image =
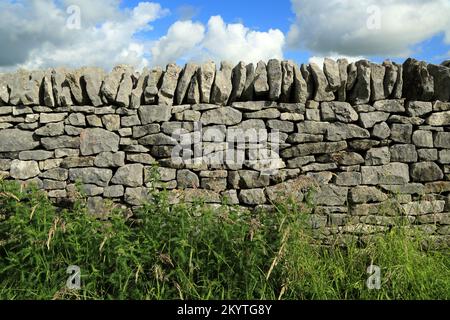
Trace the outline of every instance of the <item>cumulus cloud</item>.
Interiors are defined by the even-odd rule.
[[[168,13],[160,4],[149,2],[140,3],[132,9],[124,10],[119,9],[120,0],[103,0],[99,1],[83,0],[7,0],[0,2],[0,42],[2,46],[0,53],[0,68],[4,69],[22,67],[32,69],[59,66],[77,67],[83,65],[94,65],[110,69],[114,64],[125,63],[141,67],[148,64],[148,54],[150,42],[136,40],[135,36],[138,32],[151,30],[150,24]],[[79,9],[80,27],[74,29],[71,20]],[[76,11],[66,10],[70,6],[76,6]]]
[[[221,60],[226,60],[235,63],[241,60],[248,62],[256,62],[260,60],[267,60],[273,58],[282,59],[285,40],[284,34],[279,29],[271,29],[266,32],[252,30],[240,23],[227,24],[220,16],[212,16],[209,20],[206,26],[190,21],[177,22],[171,26],[167,34],[154,43],[152,50],[152,58],[151,63],[157,65],[163,65],[168,62],[178,60],[193,60],[198,61],[213,60],[217,62]]]
[[[291,0],[293,9],[296,15],[296,21],[291,26],[287,38],[287,42],[290,48],[300,49],[307,49],[318,55],[329,55],[334,52],[340,55],[355,56],[388,55],[402,57],[410,55],[412,46],[443,32],[446,43],[450,43],[450,0],[444,0],[318,0],[314,1],[302,0]]]
[[[352,56],[340,55],[336,53],[330,53],[329,55],[325,56],[311,56],[309,59],[309,63],[313,63],[317,64],[322,69],[325,58],[329,58],[334,60],[336,61],[339,59],[346,59],[350,63],[365,59],[365,57],[361,56]]]

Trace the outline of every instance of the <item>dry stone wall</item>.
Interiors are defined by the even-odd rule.
[[[171,202],[203,200],[215,207],[224,202],[254,209],[270,209],[273,204],[290,197],[301,203],[307,196],[312,201],[311,222],[325,240],[329,235],[338,233],[352,237],[382,232],[397,221],[392,213],[397,212],[446,246],[450,241],[450,71],[449,64],[434,65],[409,59],[402,65],[387,61],[380,65],[365,60],[354,63],[326,59],[322,68],[315,64],[298,65],[290,61],[271,60],[267,63],[233,65],[223,62],[218,70],[213,62],[198,65],[190,63],[183,68],[171,63],[164,70],[157,68],[138,73],[129,66],[118,66],[108,73],[98,68],[58,69],[30,72],[22,70],[9,74],[0,74],[0,173],[7,178],[36,184],[58,203],[70,202],[77,192],[76,183],[81,183],[92,212],[101,213],[105,199],[134,208],[147,199],[148,189],[154,185],[151,168],[156,166],[160,178],[155,187],[169,190]],[[398,210],[384,210],[390,206]]]

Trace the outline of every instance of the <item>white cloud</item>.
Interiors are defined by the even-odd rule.
[[[440,33],[444,33],[446,42],[450,44],[450,0],[444,0],[317,0],[313,1],[303,0],[291,0],[293,9],[297,17],[296,22],[292,24],[287,38],[288,44],[291,48],[298,48],[307,49],[319,55],[328,55],[334,52],[343,55],[353,56],[386,55],[402,57],[409,55],[412,46]],[[376,26],[378,19],[380,23],[380,28],[370,28],[370,26]]]
[[[339,59],[346,59],[350,63],[365,59],[363,56],[349,56],[341,55],[334,53],[332,53],[326,56],[313,56],[309,58],[309,63],[314,63],[318,65],[321,69],[323,66],[323,64],[326,57],[332,59],[336,61]]]
[[[168,62],[176,60],[193,60],[198,61],[213,60],[217,62],[221,60],[226,60],[235,63],[241,60],[248,62],[256,62],[260,60],[267,60],[273,58],[283,59],[283,49],[285,42],[284,34],[279,29],[271,29],[266,32],[261,32],[249,29],[240,23],[226,24],[220,16],[214,16],[209,19],[207,26],[189,21],[177,22],[171,26],[167,34],[154,43],[152,50],[152,57],[151,64],[159,65],[163,65]]]
[[[7,0],[0,3],[0,42],[2,46],[0,53],[0,69],[23,67],[31,69],[60,66],[78,67],[84,65],[93,65],[110,69],[114,64],[125,63],[141,67],[148,64],[148,52],[150,43],[134,39],[137,32],[151,30],[149,24],[169,13],[157,3],[145,2],[140,3],[131,10],[123,10],[119,8],[120,0],[103,0],[99,1],[83,0],[66,0],[62,2],[53,0],[23,0],[17,1]],[[80,7],[80,30],[67,28],[67,20],[71,15],[65,11],[70,4]]]

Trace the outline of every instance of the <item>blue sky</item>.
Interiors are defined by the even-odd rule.
[[[15,69],[21,67],[30,69],[61,66],[76,67],[87,65],[95,65],[109,69],[118,64],[125,63],[138,67],[162,65],[175,61],[181,64],[187,61],[220,60],[255,62],[272,58],[289,59],[301,63],[310,61],[320,63],[326,56],[334,58],[345,57],[350,60],[367,59],[377,62],[389,59],[402,63],[408,56],[434,63],[440,63],[450,57],[450,0],[279,0],[275,1],[239,0],[173,0],[169,1],[119,0],[0,0],[0,40],[2,47],[0,54],[0,70]]]

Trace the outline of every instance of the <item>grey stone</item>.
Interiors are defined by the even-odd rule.
[[[41,113],[40,116],[40,123],[43,124],[58,122],[60,122],[64,120],[68,114],[66,113],[53,113],[49,114],[45,113]]]
[[[316,154],[320,154],[331,153],[341,151],[347,149],[347,144],[344,140],[339,142],[326,142],[312,143],[302,144],[289,148],[282,150],[281,153],[282,158],[292,158],[299,157]]]
[[[374,166],[388,164],[391,160],[391,155],[388,147],[383,147],[379,148],[373,148],[367,151],[365,164],[370,166]]]
[[[151,198],[149,194],[149,189],[143,187],[139,187],[137,188],[126,188],[124,196],[124,201],[129,204],[131,205],[138,206],[142,205],[150,200]]]
[[[416,202],[412,202],[404,204],[402,206],[406,215],[410,215],[412,216],[439,213],[443,211],[445,206],[445,201],[418,201]]]
[[[142,153],[138,154],[128,154],[127,157],[127,161],[132,162],[145,164],[149,165],[154,164],[156,164],[156,160],[150,155],[145,153]]]
[[[395,123],[391,125],[391,139],[396,142],[403,143],[411,143],[411,139],[413,130],[413,126],[410,124],[399,124]]]
[[[267,125],[269,128],[281,131],[282,132],[293,132],[294,130],[294,125],[292,122],[277,120],[268,120]]]
[[[269,100],[273,101],[277,101],[280,97],[281,93],[283,76],[281,64],[279,60],[275,59],[270,59],[268,62],[267,69],[267,73],[269,88]]]
[[[446,149],[447,150],[443,150],[439,151],[439,163],[444,164],[450,164],[450,150]]]
[[[244,101],[249,101],[253,100],[254,94],[254,83],[256,74],[255,73],[255,68],[252,62],[246,66],[246,79],[243,92],[242,92],[241,96],[241,100]]]
[[[411,166],[411,177],[413,181],[420,182],[429,182],[441,180],[443,179],[443,172],[436,163],[432,162],[421,162],[417,163],[413,163]]]
[[[375,202],[382,202],[386,200],[387,200],[387,195],[375,187],[363,186],[358,186],[356,187],[351,189],[349,193],[349,199],[351,203],[355,204],[359,204]]]
[[[119,87],[115,101],[117,106],[127,108],[130,106],[131,95],[133,88],[133,78],[132,80],[133,71],[132,69],[125,71],[120,82]]]
[[[130,187],[138,187],[143,185],[143,164],[129,164],[118,168],[110,183],[115,184],[122,185]]]
[[[410,58],[404,62],[403,67],[403,79],[404,81],[403,86],[404,90],[404,94],[407,100],[416,101],[430,101],[434,94],[434,83],[433,78],[430,74],[427,68],[427,64],[424,62],[420,62],[414,59]]]
[[[63,122],[59,122],[57,123],[50,123],[36,130],[35,129],[35,134],[39,136],[47,136],[45,137],[59,136],[63,134],[64,132],[64,126]]]
[[[287,160],[287,167],[290,168],[300,168],[305,165],[309,163],[314,162],[315,160],[314,156],[306,156],[302,157],[299,157]]]
[[[153,106],[141,106],[139,109],[139,114],[141,121],[142,124],[144,125],[156,122],[165,122],[170,120],[171,116],[171,108],[167,106],[161,105],[156,106],[152,105]]]
[[[384,60],[383,65],[385,67],[384,88],[384,94],[386,98],[390,98],[392,95],[394,91],[395,86],[397,82],[398,74],[398,68],[395,64],[390,61],[385,61]]]
[[[382,100],[386,98],[385,94],[384,83],[386,68],[382,65],[371,63],[371,101],[375,101]]]
[[[181,68],[175,64],[172,63],[167,65],[166,70],[162,77],[162,83],[158,93],[158,104],[163,105],[172,106],[174,102],[174,97],[177,86],[179,76],[181,72]]]
[[[370,128],[374,127],[377,123],[384,122],[388,119],[390,114],[386,112],[376,111],[375,112],[361,113],[359,114],[361,123],[364,128]]]
[[[201,123],[204,125],[216,124],[223,125],[229,125],[227,126],[235,125],[241,122],[242,118],[242,113],[234,108],[228,107],[223,107],[207,111],[202,114]]]
[[[98,128],[90,128],[82,131],[80,137],[80,150],[82,155],[93,155],[98,154],[102,152],[106,152],[110,151],[113,152],[117,152],[119,148],[119,142],[120,138],[116,134],[106,130]]]
[[[200,182],[198,176],[193,172],[189,170],[180,170],[177,172],[177,176],[178,188],[184,189],[191,188],[196,188],[200,187]]]
[[[263,61],[259,61],[256,68],[255,72],[254,87],[254,93],[257,98],[262,98],[266,97],[269,93],[269,86],[268,82],[267,69],[266,65]]]
[[[382,166],[361,166],[362,182],[363,184],[372,185],[378,185],[382,184],[387,185],[393,185],[405,184],[409,182],[409,165],[402,163],[392,163]]]
[[[109,131],[118,131],[120,128],[120,117],[119,115],[107,114],[109,115],[104,115],[102,118],[102,122],[105,128]]]
[[[60,166],[64,168],[85,167],[90,167],[94,165],[94,157],[85,157],[71,156],[73,157],[69,157],[62,159],[58,159],[61,161]]]
[[[434,99],[442,101],[450,101],[450,67],[440,65],[428,64],[427,68],[430,74],[434,80]]]
[[[281,114],[279,110],[278,109],[270,108],[268,109],[266,109],[259,111],[249,113],[245,113],[244,116],[245,119],[274,119],[279,118]]]
[[[78,136],[82,133],[80,132],[84,129],[81,128],[68,125],[67,124],[64,128],[65,133],[70,136]]]
[[[293,94],[293,102],[300,103],[306,103],[308,96],[308,89],[307,84],[298,65],[294,63],[294,73]]]
[[[107,186],[110,181],[112,177],[112,171],[108,169],[90,168],[70,168],[69,171],[69,181],[79,181],[86,184],[94,184],[102,187]]]
[[[219,105],[227,105],[227,103],[232,91],[232,75],[233,67],[230,63],[226,62],[222,62],[221,65],[220,71],[216,72],[216,75],[211,94],[211,103]]]
[[[356,186],[361,184],[361,173],[357,172],[342,172],[337,175],[336,180],[336,185],[343,186]]]
[[[340,81],[340,86],[338,89],[338,101],[345,102],[347,99],[347,87],[346,89],[348,78],[348,67],[349,65],[347,59],[338,59],[337,61],[338,65]]]
[[[356,62],[357,74],[356,80],[354,85],[350,92],[349,101],[353,104],[365,104],[369,102],[371,97],[371,63],[365,60],[360,61]]]
[[[400,113],[405,112],[404,101],[402,100],[395,100],[391,99],[393,100],[384,100],[376,101],[374,104],[375,109],[379,111],[395,113]]]
[[[415,146],[412,144],[397,144],[390,147],[391,159],[391,161],[396,162],[404,162],[408,163],[417,162],[418,158],[418,154],[417,154]]]
[[[19,159],[22,160],[33,160],[40,161],[52,158],[54,154],[54,152],[47,151],[41,150],[35,150],[31,151],[23,151],[19,153]]]
[[[337,122],[339,123],[331,123],[327,130],[327,136],[326,136],[329,141],[338,141],[357,138],[369,138],[370,134],[367,130],[353,124],[346,124]]]
[[[438,160],[438,151],[435,149],[417,149],[419,161],[434,161]]]
[[[351,106],[351,105],[345,102],[321,102],[321,108],[322,120],[327,121],[335,121],[335,120],[347,123],[354,122],[358,120],[358,114]]]
[[[55,101],[53,93],[52,82],[51,74],[47,72],[46,73],[42,81],[42,87],[41,89],[43,101],[45,106],[51,107],[55,107]]]
[[[324,73],[320,67],[316,64],[311,62],[310,66],[312,74],[314,81],[315,92],[314,96],[314,100],[319,102],[324,101],[332,101],[336,98],[335,97],[330,87],[326,77]]]
[[[124,194],[124,187],[121,185],[113,185],[104,188],[103,195],[106,198],[118,198],[123,196]]]
[[[129,107],[132,109],[138,109],[141,105],[142,101],[143,103],[144,92],[147,86],[150,73],[150,71],[145,67],[142,72],[143,73],[139,75],[136,85],[134,89],[132,89],[130,97],[130,103]]]
[[[48,150],[52,150],[64,148],[68,148],[75,149],[80,148],[80,139],[79,137],[59,136],[58,137],[44,138],[41,139],[41,143],[44,148]]]
[[[113,104],[115,103],[120,84],[124,73],[131,68],[124,65],[120,65],[114,67],[112,71],[105,76],[103,83],[100,90],[102,95],[102,101],[105,103]]]
[[[397,80],[395,86],[393,90],[392,98],[397,99],[401,99],[403,96],[403,66],[395,63],[394,64],[397,68],[398,72],[397,73]]]
[[[233,68],[232,77],[232,91],[229,99],[229,103],[232,103],[240,99],[243,92],[245,88],[247,73],[247,69],[245,63],[241,61]]]
[[[58,106],[69,106],[73,104],[69,85],[66,79],[66,75],[67,71],[62,68],[57,68],[52,70],[51,74],[53,94],[55,99],[55,104]]]
[[[197,104],[201,102],[199,83],[198,77],[199,79],[198,72],[199,72],[197,69],[197,73],[192,77],[188,90],[186,94],[186,99],[187,103],[193,104]]]
[[[85,126],[86,124],[86,122],[85,115],[81,113],[72,113],[67,117],[67,121],[70,125],[75,126]]]
[[[299,133],[304,133],[308,134],[321,135],[325,134],[328,128],[329,124],[328,122],[303,121],[305,122],[302,122],[297,125],[297,129]]]
[[[14,160],[11,162],[10,169],[10,174],[12,178],[17,179],[24,180],[36,177],[40,174],[40,172],[38,164],[36,161],[28,161]]]
[[[433,111],[437,112],[446,111],[450,111],[450,102],[447,102],[435,101],[433,105]]]
[[[433,148],[433,135],[431,131],[418,130],[413,133],[412,137],[412,141],[417,147],[432,148]]]
[[[443,111],[445,112],[440,112],[434,113],[427,118],[426,122],[428,125],[435,126],[446,126],[450,125],[450,111]]]
[[[281,62],[282,72],[282,81],[281,90],[280,101],[286,102],[290,101],[293,94],[295,88],[294,85],[295,72],[294,69],[294,63],[291,61],[283,61]],[[301,102],[297,100],[293,102]]]
[[[163,72],[161,68],[157,67],[158,68],[151,69],[149,73],[147,82],[146,86],[144,90],[144,103],[148,105],[155,104],[157,101],[160,84]]]
[[[321,185],[315,193],[313,194],[312,203],[317,206],[323,205],[330,206],[339,206],[343,205],[347,202],[348,188],[332,185]]]
[[[418,126],[422,125],[425,121],[424,119],[417,117],[409,117],[397,115],[391,115],[388,120],[387,122],[392,123],[410,124],[411,125]]]
[[[94,162],[95,166],[100,167],[120,167],[125,165],[125,153],[123,152],[102,152],[96,156]]]
[[[101,87],[103,83],[104,77],[105,79],[105,74],[104,70],[100,68],[89,67],[87,68],[83,68],[83,73],[81,77],[81,80],[84,85],[87,95],[92,105],[97,107],[103,104],[101,97]]]
[[[335,91],[340,88],[341,84],[339,66],[337,62],[331,59],[327,58],[324,59],[323,70],[325,75],[328,81],[330,89],[333,91]]]
[[[353,62],[349,64],[347,68],[347,80],[346,89],[347,91],[351,91],[353,88],[356,82],[358,74],[358,71],[357,66],[355,62]]]
[[[198,69],[198,65],[193,63],[187,63],[185,66],[178,82],[178,85],[176,91],[175,98],[176,104],[181,105],[183,102],[185,98],[188,91],[188,89],[192,79],[196,73],[197,69]]]
[[[435,137],[434,144],[435,147],[438,148],[450,149],[450,132],[438,132]]]
[[[27,150],[31,150],[38,146],[39,142],[33,140],[33,133],[28,131],[24,131],[15,129],[6,129],[4,130],[0,130],[0,152],[23,151]]]
[[[431,113],[433,110],[432,104],[431,102],[413,101],[408,101],[406,105],[406,109],[408,114],[412,117],[420,117],[427,114]]]
[[[264,193],[263,189],[249,189],[245,190],[241,190],[239,194],[239,198],[241,202],[242,203],[248,205],[257,205],[266,203],[266,197]]]
[[[313,99],[315,90],[314,78],[312,74],[311,66],[308,64],[302,64],[300,69],[304,80],[305,80],[307,87],[307,100],[309,100]]]
[[[202,103],[210,103],[211,92],[215,77],[216,71],[216,65],[212,60],[201,65],[198,72],[198,76],[200,89],[200,99]]]
[[[138,140],[139,144],[146,145],[154,146],[165,145],[177,145],[177,141],[173,138],[162,133],[156,133],[158,134],[154,134],[148,135]]]

